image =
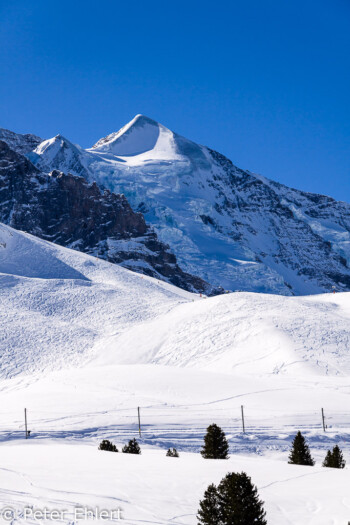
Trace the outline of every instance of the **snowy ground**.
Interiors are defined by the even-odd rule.
[[[144,450],[141,456],[102,452],[88,446],[40,444],[33,442],[0,448],[0,471],[1,475],[0,506],[12,508],[16,518],[15,523],[35,523],[34,519],[23,519],[23,509],[31,506],[35,509],[59,509],[64,512],[64,523],[76,523],[75,512],[81,513],[81,507],[105,509],[110,511],[120,509],[120,518],[112,521],[134,525],[193,525],[197,523],[196,516],[199,501],[208,485],[213,482],[217,483],[230,471],[246,471],[258,487],[260,496],[265,502],[269,525],[342,525],[347,523],[350,515],[349,470],[337,471],[320,467],[307,467],[293,466],[277,460],[248,456],[233,456],[228,460],[204,460],[198,454],[184,453],[178,459],[165,457],[164,451]]]
[[[195,525],[199,498],[209,483],[218,481],[229,471],[246,470],[257,485],[266,505],[269,525],[343,524],[350,520],[349,470],[331,471],[320,466],[328,447],[339,443],[350,463],[350,385],[349,336],[350,294],[297,298],[241,293],[208,299],[199,297],[88,256],[50,244],[0,225],[0,378],[0,507],[9,504],[18,510],[28,505],[72,510],[75,504],[111,508],[121,506],[124,523],[172,524]],[[227,461],[205,461],[198,455],[206,427],[213,422],[220,423],[230,441],[231,459]],[[293,436],[299,428],[306,434],[317,462],[316,468],[287,465],[288,450]],[[96,449],[101,438],[111,439],[119,445],[138,435],[137,406],[141,408],[142,436],[140,440],[143,452],[140,457],[100,452]],[[165,458],[165,449],[175,445],[181,453],[180,459]],[[25,442],[23,412],[27,408],[31,439]],[[246,433],[241,432],[241,404],[245,411]],[[327,432],[322,432],[321,407],[325,410]],[[72,524],[73,516],[68,513],[63,522]],[[14,523],[29,521],[18,515]]]

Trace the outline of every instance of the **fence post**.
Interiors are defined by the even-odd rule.
[[[26,440],[28,436],[27,423],[27,410],[25,407],[24,411],[25,421],[25,438]]]
[[[138,417],[139,433],[140,438],[141,436],[141,429],[140,414],[140,407],[138,407]]]
[[[242,404],[241,407],[241,413],[242,423],[243,433],[245,433],[245,428],[244,413],[244,408]]]
[[[321,411],[322,417],[323,430],[324,432],[326,431],[325,420],[324,414],[324,410],[322,407]]]

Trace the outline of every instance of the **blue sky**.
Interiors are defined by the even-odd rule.
[[[178,133],[226,154],[235,164],[300,189],[328,194],[340,199],[350,201],[350,0],[258,0],[202,2],[192,1],[72,1],[60,0],[10,1],[0,0],[0,126],[19,132],[33,132],[45,138],[61,133],[84,147],[92,145],[98,138],[118,129],[140,112],[159,121]]]

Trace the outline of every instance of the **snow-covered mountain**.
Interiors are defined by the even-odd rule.
[[[349,205],[325,197],[297,192],[234,167],[227,159],[208,149],[188,142],[149,119],[137,118],[119,132],[102,139],[87,152],[60,136],[41,143],[29,154],[32,143],[5,134],[0,144],[0,217],[18,229],[0,223],[0,387],[2,403],[0,423],[0,506],[13,521],[23,522],[23,509],[52,509],[64,511],[63,524],[76,522],[75,508],[121,509],[124,524],[195,525],[199,501],[209,483],[217,483],[228,471],[249,473],[266,505],[268,525],[345,523],[349,516],[348,496],[349,468],[337,472],[320,467],[327,449],[339,444],[349,462],[349,345],[350,293],[300,297],[238,292],[208,298],[179,289],[158,277],[198,291],[204,282],[182,271],[168,247],[161,243],[140,212],[134,212],[125,196],[103,189],[125,187],[135,205],[152,219],[161,235],[167,236],[188,264],[220,281],[284,294],[321,290],[332,284],[348,289],[348,243]],[[231,448],[229,460],[204,460],[199,453],[206,427],[214,421],[224,429]],[[287,464],[288,450],[297,429],[307,436],[316,465],[312,468]],[[143,455],[113,454],[97,450],[100,439],[111,439],[119,448],[136,435]],[[154,277],[139,274],[103,260],[95,255],[136,268],[138,261]],[[164,450],[175,445],[180,452],[180,459],[167,458]],[[30,439],[24,440],[23,407],[27,409]],[[142,435],[138,434],[137,407],[140,407]],[[249,249],[251,258],[231,259]],[[241,431],[242,406],[245,414],[246,434]],[[327,432],[321,426],[321,406],[326,418]],[[25,228],[41,238],[17,230]]]
[[[138,114],[133,120],[119,131],[99,140],[91,149],[84,150],[59,135],[38,145],[28,158],[39,168],[45,171],[56,169],[82,176],[102,187],[125,195],[133,208],[143,213],[146,219],[155,229],[160,239],[170,245],[180,264],[186,271],[198,276],[210,283],[228,289],[299,295],[329,291],[334,286],[339,290],[350,290],[350,205],[322,195],[307,193],[292,189],[236,167],[224,156],[206,147],[198,145],[180,136],[153,120]]]
[[[56,169],[66,173],[69,173],[87,178],[93,174],[88,171],[87,165],[95,158],[90,156],[84,150],[77,145],[75,145],[62,136],[57,134],[56,136],[48,140],[42,141],[29,156],[31,160],[36,167],[43,171],[49,172],[54,169]]]
[[[154,230],[147,225],[142,214],[133,211],[124,195],[116,194],[100,190],[95,182],[90,184],[84,177],[64,173],[54,170],[48,174],[39,170],[24,156],[14,151],[4,142],[0,140],[0,220],[15,228],[32,233],[44,239],[88,253],[135,270],[173,283],[191,291],[212,292],[213,288],[202,280],[183,271],[177,263],[176,258],[167,245],[159,241]]]

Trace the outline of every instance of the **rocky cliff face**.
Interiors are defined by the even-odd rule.
[[[32,151],[42,142],[41,138],[35,135],[31,134],[19,134],[3,128],[0,128],[0,140],[5,142],[15,151],[19,153],[24,155]]]
[[[95,183],[89,184],[84,178],[63,173],[55,170],[48,174],[41,172],[25,157],[10,149],[6,142],[0,141],[0,221],[17,229],[23,230],[55,243],[94,255],[142,273],[163,279],[188,290],[199,292],[211,292],[210,286],[202,280],[182,271],[169,247],[158,240],[156,233],[147,225],[142,214],[134,212],[124,195],[117,195],[107,190],[101,191]]]
[[[350,253],[349,249],[350,231],[350,205],[325,196],[298,191],[237,168],[228,159],[214,151],[206,148],[221,173],[211,178],[210,185],[216,192],[216,202],[210,218],[212,229],[219,229],[224,217],[234,218],[230,226],[230,235],[235,238],[243,253],[254,252],[255,261],[279,272],[283,277],[283,283],[294,294],[313,293],[330,291],[335,287],[339,290],[350,290]]]

